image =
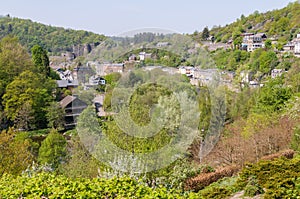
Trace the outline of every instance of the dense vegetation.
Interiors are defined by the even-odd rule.
[[[37,32],[37,40],[20,36],[20,42],[30,48],[31,56],[15,37],[4,37],[0,43],[0,198],[22,197],[35,198],[40,197],[57,198],[223,198],[239,193],[249,196],[264,194],[264,198],[297,198],[300,193],[299,159],[300,145],[300,59],[289,54],[277,54],[274,46],[258,49],[251,53],[237,49],[219,50],[210,52],[218,68],[235,72],[236,76],[230,88],[221,86],[213,90],[208,86],[192,86],[187,78],[180,75],[168,76],[158,68],[151,71],[135,70],[125,75],[114,73],[105,76],[106,84],[86,91],[80,86],[72,91],[89,105],[78,118],[77,130],[64,131],[64,111],[57,101],[72,92],[57,89],[54,81],[57,77],[50,68],[47,50],[54,52],[68,49],[70,44],[94,43],[101,41],[102,37],[90,33],[59,29],[9,17],[3,17],[4,24],[1,28],[0,34],[7,31],[14,35],[22,25],[34,24],[34,29],[22,29],[24,36]],[[211,60],[200,49],[190,54],[185,52],[194,48],[194,42],[188,38],[177,35],[164,36],[146,33],[131,38],[108,40],[98,47],[94,53],[101,52],[99,60],[114,58],[125,60],[130,54],[138,54],[141,50],[152,53],[159,61],[152,63],[178,66],[185,59],[192,65],[210,67]],[[284,9],[263,14],[256,13],[224,28],[205,29],[202,37],[207,39],[210,34],[214,34],[217,40],[224,41],[240,33],[235,32],[236,27],[248,28],[240,31],[262,31],[284,38],[285,42],[289,40],[288,35],[294,38],[294,29],[300,28],[296,22],[299,11],[299,3],[291,3]],[[183,120],[186,127],[195,117],[197,133],[193,141],[177,160],[162,168],[149,172],[139,164],[131,165],[134,155],[147,154],[162,148],[170,142],[176,143],[189,132],[179,129]],[[142,128],[134,135],[141,135],[146,132],[147,125],[162,114],[161,109],[164,110],[162,119],[164,124],[154,136],[147,138],[130,135],[125,129],[131,122]],[[220,139],[208,156],[201,157],[203,143],[207,135],[221,129]],[[95,93],[105,93],[103,108],[110,114],[99,119],[91,102]],[[93,153],[95,148],[105,149],[107,140],[131,155],[109,153],[116,148],[97,154]],[[241,84],[243,71],[250,72],[252,80],[262,83],[263,87],[252,88],[247,84]],[[166,149],[164,158],[146,160],[154,166],[161,163],[174,154],[171,147]],[[280,68],[286,71],[282,76],[271,78],[270,71],[275,68]],[[156,45],[160,39],[171,44],[157,51]],[[196,113],[184,118],[183,105]],[[294,149],[286,157],[277,159],[287,149]],[[128,103],[128,112],[119,112],[124,103]],[[125,115],[121,121],[112,115],[117,112]],[[104,156],[110,159],[109,164],[99,161]],[[122,94],[128,95],[135,88],[129,99],[123,99]],[[133,173],[136,168],[145,173]],[[166,57],[170,57],[169,62],[162,62]],[[54,43],[48,43],[49,38],[53,38]],[[255,26],[265,20],[263,26]],[[143,45],[143,49],[131,49]],[[176,98],[172,92],[178,92]],[[61,35],[64,41],[60,43]],[[150,65],[152,60],[146,60]]]
[[[210,31],[210,35],[214,36],[216,42],[227,42],[231,39],[233,40],[237,39],[237,43],[240,34],[246,32],[254,32],[252,33],[262,32],[266,33],[270,37],[276,37],[279,41],[279,46],[294,38],[300,29],[299,20],[300,22],[300,4],[296,1],[281,9],[277,10],[270,11],[265,13],[260,13],[256,11],[252,14],[246,17],[243,15],[234,22],[224,27],[213,27]],[[197,39],[206,39],[201,36],[204,34],[195,32],[196,33],[192,36]]]
[[[35,22],[27,20],[7,16],[0,18],[0,38],[10,35],[17,37],[22,45],[25,46],[29,50],[35,45],[39,45],[49,52],[53,52],[54,54],[66,51],[72,51],[73,46],[78,46],[84,44],[95,44],[97,45],[106,38],[102,35],[101,35],[86,31],[80,30],[75,30],[56,27]]]
[[[144,64],[146,63],[147,65],[156,64],[167,66],[189,65],[198,66],[205,68],[213,67],[212,61],[209,55],[203,48],[197,47],[197,43],[190,37],[185,35],[177,34],[172,34],[163,36],[150,33],[143,34],[138,34],[133,38],[110,38],[101,43],[102,44],[98,46],[86,57],[86,61],[94,61],[96,60],[100,62],[112,62],[127,61],[130,55],[134,54],[138,57],[139,52],[147,51],[153,55],[150,59],[146,59]],[[166,44],[160,47],[159,43],[164,43]]]
[[[102,199],[111,198],[121,199],[128,198],[171,198],[175,199],[182,198],[200,198],[193,194],[183,193],[179,190],[172,189],[168,190],[164,187],[160,186],[156,188],[151,188],[143,183],[129,178],[125,178],[102,179],[98,178],[90,179],[72,179],[62,176],[58,176],[47,173],[39,173],[41,174],[26,175],[15,178],[14,176],[8,175],[2,176],[0,183],[0,192],[1,198],[16,198],[20,197],[33,198],[47,197],[48,198],[64,198],[68,199],[75,198],[104,198]]]
[[[136,55],[136,56],[141,52],[145,52],[151,54],[151,58],[149,58],[143,61],[140,62],[142,63],[137,64],[137,67],[148,65],[153,66],[159,65],[163,66],[174,67],[178,67],[184,65],[191,65],[191,64],[187,62],[181,56],[166,50],[154,48],[152,49],[143,48],[141,49],[137,49],[126,53],[120,57],[116,60],[113,61],[118,62],[122,62],[127,61],[130,56],[132,55]]]

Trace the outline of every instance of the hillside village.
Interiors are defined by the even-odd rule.
[[[126,61],[119,63],[101,63],[97,61],[88,61],[85,66],[78,66],[70,70],[64,70],[72,65],[76,55],[72,53],[65,53],[60,56],[65,59],[62,63],[50,64],[51,68],[59,74],[61,80],[57,80],[57,88],[70,90],[71,92],[76,88],[80,86],[87,90],[91,88],[96,88],[100,85],[106,86],[105,76],[109,75],[113,73],[118,73],[122,74],[131,70],[128,66],[134,64],[138,64],[147,60],[154,59],[152,54],[142,51],[137,54],[131,54]],[[210,84],[215,77],[220,78],[222,84],[235,91],[239,91],[234,83],[234,79],[237,74],[233,71],[228,71],[224,70],[220,71],[217,68],[213,69],[201,69],[200,67],[188,66],[180,66],[176,68],[170,68],[162,66],[144,66],[143,70],[152,70],[156,68],[159,68],[170,74],[179,74],[187,76],[190,80],[190,83],[195,86],[206,86]],[[268,38],[265,33],[243,33],[241,36],[243,40],[239,48],[250,53],[258,49],[265,49],[265,43]],[[243,87],[248,86],[252,88],[262,87],[264,84],[254,79],[252,72],[242,71],[238,75],[240,78],[240,83]],[[300,34],[297,34],[297,37],[284,46],[282,51],[274,50],[277,54],[291,53],[297,57],[299,57]],[[278,69],[274,68],[268,75],[273,79],[282,75],[286,72],[284,69]],[[98,101],[93,100],[93,103],[99,105],[96,109],[99,116],[105,116],[106,114],[102,107],[104,100]],[[74,113],[72,117],[78,116],[87,106],[85,103],[85,106],[80,105],[78,107],[74,106]],[[163,47],[172,45],[168,42],[158,42],[156,47]],[[63,107],[67,106],[64,102],[69,100],[62,99],[61,104],[65,104]],[[276,44],[276,40],[272,39],[272,45]],[[75,98],[68,102],[71,106]],[[49,59],[58,59],[58,57],[52,57]],[[80,110],[79,112],[75,111],[79,108]],[[71,124],[75,125],[74,120]],[[66,123],[69,126],[70,121]],[[70,117],[69,113],[66,117]],[[70,119],[66,118],[67,122]],[[103,98],[106,97],[104,93]],[[88,78],[85,77],[89,74]],[[80,107],[84,107],[82,110]]]
[[[205,27],[202,32],[195,31],[191,34],[166,34],[143,32],[130,37],[110,37],[86,31],[58,28],[7,16],[0,17],[0,198],[137,198],[237,199],[242,198],[298,198],[300,194],[300,21],[300,3],[294,2],[281,9],[260,13],[256,11],[248,16],[241,15],[235,22],[223,26]]]

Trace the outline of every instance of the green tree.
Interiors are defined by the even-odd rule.
[[[267,39],[264,44],[265,44],[265,49],[269,50],[272,49],[272,41],[269,39]]]
[[[259,70],[260,65],[260,61],[259,59],[262,53],[263,53],[263,49],[262,48],[258,48],[260,49],[257,49],[251,53],[250,58],[249,64],[250,66],[251,71],[256,72]]]
[[[86,103],[86,104],[91,105],[92,105],[93,99],[95,98],[95,94],[96,90],[92,89],[86,90],[83,89],[83,87],[79,87],[73,90],[74,95],[77,95],[79,99]]]
[[[41,143],[41,148],[40,146],[38,160],[40,164],[50,164],[53,168],[57,168],[65,159],[66,153],[66,139],[55,130],[52,130],[48,135],[45,140]]]
[[[31,48],[32,57],[32,61],[37,69],[38,72],[45,75],[45,76],[49,77],[50,75],[49,59],[47,53],[41,46],[37,45],[36,45]]]
[[[31,60],[29,55],[26,50],[19,43],[17,38],[11,37],[4,37],[0,42],[0,98],[4,94],[6,86],[11,82],[12,82],[14,78],[26,70],[31,70],[33,69]]]
[[[19,111],[22,109],[23,105],[27,103],[31,105],[34,113],[33,118],[34,116],[34,123],[37,128],[43,128],[47,126],[47,122],[45,116],[46,112],[44,108],[48,106],[53,99],[53,91],[56,85],[51,81],[42,77],[38,74],[36,74],[30,71],[25,71],[17,77],[7,86],[5,95],[3,96],[3,100],[4,110],[7,116],[11,121],[15,121],[16,118],[21,116]]]
[[[48,123],[48,127],[59,130],[62,130],[64,127],[64,119],[65,113],[63,109],[60,105],[59,103],[55,102],[51,102],[49,106],[47,107],[46,111],[47,111],[46,115]]]
[[[266,74],[268,73],[277,66],[278,62],[278,59],[276,53],[272,51],[263,51],[259,58],[259,71]]]
[[[99,161],[93,157],[85,147],[80,140],[79,136],[75,135],[77,136],[72,137],[71,141],[70,142],[71,150],[68,150],[68,155],[69,159],[68,159],[66,164],[62,165],[61,169],[64,175],[75,178],[81,177],[90,178],[94,178],[98,177],[99,173],[99,169],[101,166]]]
[[[208,39],[210,35],[208,27],[205,27],[203,30],[201,35],[202,39],[203,40],[207,40]]]
[[[284,81],[283,78],[277,78],[273,80],[271,80],[265,84],[263,88],[261,88],[259,93],[258,93],[256,106],[255,107],[255,112],[260,113],[270,113],[275,112],[282,111],[284,107],[286,102],[292,97],[292,89],[284,85]]]
[[[18,112],[14,121],[15,127],[18,129],[26,130],[30,130],[30,129],[34,128],[34,111],[32,107],[31,101],[26,101],[20,108],[18,111]]]
[[[241,45],[243,40],[242,37],[236,37],[233,42],[236,49],[239,49]]]
[[[31,154],[29,150],[30,144],[28,140],[16,140],[17,131],[16,133],[12,128],[9,129],[1,132],[0,135],[0,175],[1,177],[4,173],[8,173],[16,175],[21,174],[21,172],[25,170],[32,162],[34,159],[33,155]]]
[[[242,43],[241,31],[237,30],[233,32],[232,35],[233,43],[235,48],[238,49],[240,48],[240,46]]]
[[[198,101],[199,105],[200,115],[199,128],[201,132],[202,133],[207,132],[208,129],[210,124],[211,116],[211,102],[209,90],[207,87],[201,87],[200,89],[200,93]],[[202,136],[205,137],[204,133]]]
[[[297,126],[294,130],[291,143],[291,148],[296,151],[299,152],[300,152],[300,126]]]

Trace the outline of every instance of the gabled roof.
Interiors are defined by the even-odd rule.
[[[68,95],[69,96],[67,96],[63,99],[60,101],[60,104],[62,108],[65,108],[66,107],[76,99],[76,97]]]

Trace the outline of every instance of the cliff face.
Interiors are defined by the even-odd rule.
[[[89,54],[97,45],[95,44],[83,44],[81,45],[73,45],[72,48],[72,53],[74,53],[76,57],[81,56],[85,56]]]

